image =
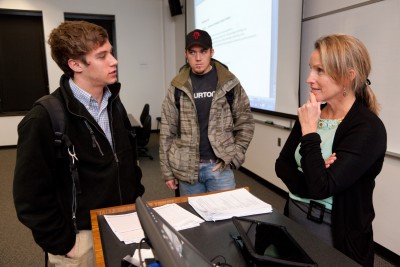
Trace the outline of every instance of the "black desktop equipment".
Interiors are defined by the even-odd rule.
[[[233,217],[232,220],[239,234],[238,236],[232,236],[242,253],[249,267],[280,266],[317,266],[317,265],[302,248],[290,234],[284,226],[245,218]]]
[[[139,220],[148,243],[152,250],[156,260],[159,262],[162,267],[201,267],[216,266],[209,260],[197,249],[181,234],[177,231],[139,196],[136,200],[136,208]]]

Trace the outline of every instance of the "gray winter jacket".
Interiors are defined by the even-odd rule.
[[[190,77],[190,67],[186,65],[173,80],[162,105],[160,140],[160,161],[163,180],[178,179],[192,184],[198,180],[200,134],[197,114],[192,89]],[[245,153],[254,134],[254,120],[251,113],[249,100],[238,79],[223,65],[213,59],[210,64],[217,70],[218,81],[213,98],[209,118],[208,137],[215,155],[226,164],[233,163],[237,168],[241,166],[245,159]],[[225,95],[229,90],[234,90],[234,99],[232,105],[232,113]],[[180,99],[180,112],[175,104],[175,93],[176,87],[182,91]],[[180,125],[180,136],[178,136],[178,125]],[[178,114],[180,114],[180,123],[178,123]]]

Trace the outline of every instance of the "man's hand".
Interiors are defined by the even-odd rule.
[[[70,251],[70,253],[69,251],[66,255],[66,257],[70,258],[74,258],[76,255],[75,256],[76,253],[75,252],[76,242],[73,247]]]
[[[221,172],[225,170],[230,170],[231,168],[229,164],[226,164],[226,166],[223,161],[221,161],[211,170],[214,172],[218,170],[222,171]],[[224,167],[222,166],[225,165],[225,167],[223,170],[220,168]]]
[[[178,180],[176,179],[173,179],[165,181],[165,183],[169,189],[174,190],[178,188],[177,186],[178,184]]]

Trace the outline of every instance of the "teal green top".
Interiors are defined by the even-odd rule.
[[[318,123],[317,132],[321,138],[321,150],[323,158],[325,159],[329,158],[332,154],[332,146],[335,134],[338,126],[343,119],[336,119],[330,120],[324,119],[320,119]],[[313,200],[325,205],[326,208],[330,210],[332,209],[333,198],[332,196],[322,200]],[[295,157],[299,170],[302,171],[300,160],[301,160],[301,156],[299,152],[300,148],[300,143],[295,152]],[[308,203],[311,201],[307,198],[302,198],[296,195],[289,192],[289,195],[292,199],[303,202]]]

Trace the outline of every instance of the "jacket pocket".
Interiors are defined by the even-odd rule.
[[[168,158],[171,169],[175,177],[175,178],[182,179],[188,171],[189,161],[190,156],[189,153],[189,147],[185,146],[181,147],[179,147],[175,142],[171,147],[168,153]]]
[[[218,149],[221,149],[222,154],[230,154],[234,153],[235,149],[235,140],[232,131],[226,130],[217,136],[217,139]]]

